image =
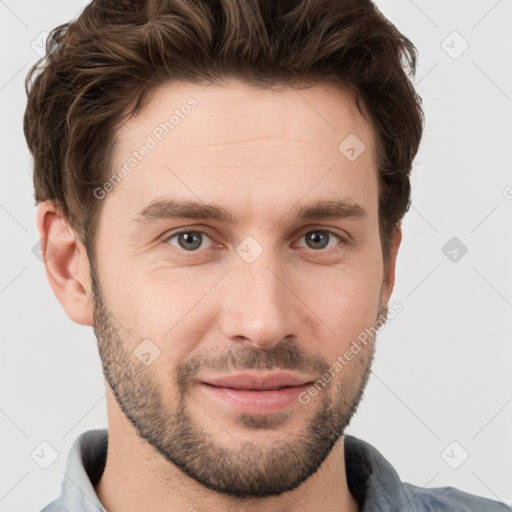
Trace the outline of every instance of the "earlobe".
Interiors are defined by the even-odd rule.
[[[56,207],[50,200],[38,205],[36,217],[37,227],[40,238],[40,244],[48,280],[57,298],[70,318],[75,322],[84,325],[93,326],[93,313],[90,282],[90,269],[87,254],[83,245],[78,239],[61,210]]]

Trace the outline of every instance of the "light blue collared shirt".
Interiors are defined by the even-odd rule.
[[[401,481],[396,471],[377,449],[368,443],[350,435],[345,435],[345,457],[347,481],[351,493],[360,505],[360,512],[511,512],[511,508],[503,503],[480,497],[449,487],[442,487],[426,489]],[[68,455],[60,496],[46,506],[41,512],[107,512],[93,488],[99,481],[103,472],[106,460],[108,435],[107,428],[85,431],[74,442]]]

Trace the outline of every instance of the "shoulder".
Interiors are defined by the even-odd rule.
[[[504,503],[465,492],[452,487],[441,487],[425,488],[403,481],[395,469],[379,450],[369,443],[353,436],[345,435],[345,460],[347,483],[352,494],[360,499],[366,505],[362,510],[385,512],[399,510],[403,512],[511,512],[512,508]]]
[[[408,483],[404,483],[403,488],[411,504],[415,502],[422,505],[422,510],[430,512],[439,512],[443,511],[458,512],[510,512],[512,508],[501,502],[485,498],[462,491],[453,487],[424,488]]]

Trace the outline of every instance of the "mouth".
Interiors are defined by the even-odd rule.
[[[300,393],[305,391],[312,383],[311,379],[288,373],[279,372],[265,375],[257,374],[240,374],[201,381],[201,386],[203,390],[209,397],[221,402],[231,410],[247,413],[260,414],[276,412],[298,403],[298,397]]]
[[[205,379],[202,383],[216,387],[242,390],[265,391],[275,390],[290,387],[296,387],[310,384],[313,380],[293,374],[281,372],[275,372],[270,374],[263,374],[247,373],[221,377],[212,379]]]

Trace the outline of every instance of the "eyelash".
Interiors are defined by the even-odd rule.
[[[170,240],[179,235],[185,233],[201,233],[213,240],[213,238],[206,230],[199,228],[192,229],[187,229],[175,232],[165,237],[164,242],[168,244]],[[340,240],[340,244],[345,245],[347,242],[342,236],[327,229],[314,228],[305,232],[301,235],[300,239],[306,235],[313,232],[318,232],[327,233],[331,236],[332,234]],[[311,251],[327,254],[334,250],[341,250],[336,246],[326,249],[311,249]],[[176,250],[193,255],[200,252],[202,251],[198,249],[193,251],[186,251],[180,248],[172,246]]]

